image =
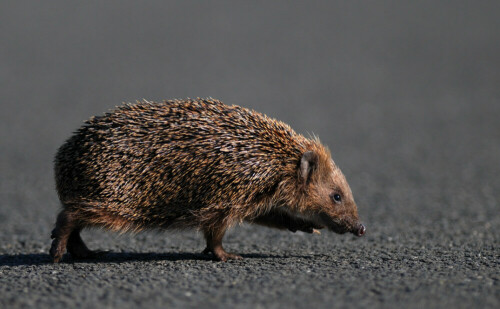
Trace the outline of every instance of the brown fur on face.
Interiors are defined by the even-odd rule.
[[[283,202],[288,205],[286,212],[291,215],[307,220],[318,226],[324,226],[335,232],[340,233],[351,232],[356,234],[360,227],[357,209],[350,187],[341,171],[331,158],[329,150],[320,143],[318,139],[314,139],[308,146],[308,150],[302,155],[300,165],[297,171],[297,179],[296,183],[297,189],[292,191],[293,181],[284,183],[282,190],[285,192],[295,192],[296,194],[290,197],[288,201]],[[341,196],[341,202],[336,202],[333,197],[336,193]]]

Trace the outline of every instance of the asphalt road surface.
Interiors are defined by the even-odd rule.
[[[0,8],[0,308],[165,308],[185,307],[266,308],[499,308],[500,300],[500,58],[498,3],[422,2],[276,2],[271,4],[166,2],[87,2],[79,4],[31,1],[2,1]],[[123,101],[210,96],[261,111],[286,122],[302,134],[315,133],[328,145],[351,185],[367,234],[361,238],[324,232],[320,235],[287,232],[247,225],[234,228],[225,237],[225,248],[244,257],[243,261],[215,262],[200,253],[205,244],[197,232],[149,232],[136,235],[120,235],[98,230],[82,233],[89,247],[112,250],[106,257],[92,261],[73,261],[68,255],[59,265],[49,262],[50,234],[59,205],[53,182],[52,162],[56,149],[87,117],[104,112]]]

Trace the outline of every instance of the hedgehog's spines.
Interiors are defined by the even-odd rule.
[[[134,103],[125,103],[109,113],[89,119],[61,149],[56,158],[56,174],[59,194],[63,203],[68,200],[95,201],[99,202],[99,212],[91,222],[97,225],[105,225],[107,216],[117,216],[129,221],[140,229],[159,226],[180,227],[189,224],[210,227],[223,217],[226,224],[231,225],[267,212],[274,205],[297,200],[289,191],[287,195],[279,190],[291,190],[296,180],[296,170],[302,154],[311,149],[326,157],[328,153],[318,140],[310,140],[295,132],[286,124],[258,112],[233,105],[225,105],[220,101],[209,97],[204,99],[168,100],[158,103],[143,99]]]

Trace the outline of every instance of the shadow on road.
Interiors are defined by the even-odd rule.
[[[209,261],[213,260],[212,256],[199,253],[188,253],[184,252],[176,253],[129,253],[125,252],[121,253],[116,253],[110,252],[96,259],[92,259],[80,260],[74,259],[67,253],[63,258],[62,263],[118,263],[142,261],[168,261],[191,260],[202,260]],[[9,254],[0,255],[0,267],[5,266],[27,266],[47,264],[52,264],[51,257],[47,254],[40,253],[36,254],[25,254],[7,255]],[[242,254],[243,259],[252,259],[287,258],[311,258],[311,256],[287,256],[263,254]]]
[[[50,258],[48,254],[43,254],[25,254],[7,255],[9,254],[0,255],[0,267],[5,266],[22,266],[37,265],[46,264],[51,262]]]

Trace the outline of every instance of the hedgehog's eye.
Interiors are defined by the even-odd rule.
[[[341,195],[337,193],[334,193],[330,195],[331,198],[334,202],[339,203],[342,201]]]

